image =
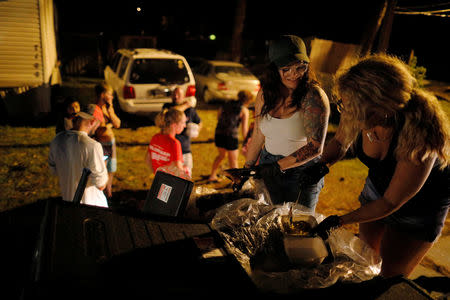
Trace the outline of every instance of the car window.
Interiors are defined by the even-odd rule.
[[[121,63],[119,72],[118,74],[119,78],[123,78],[123,76],[126,70],[128,63],[130,59],[129,57],[124,56]]]
[[[207,75],[214,69],[212,65],[208,64],[206,64],[204,72],[206,72],[203,74]]]
[[[221,73],[230,74],[228,75],[237,76],[248,76],[253,74],[250,71],[243,67],[235,66],[216,66],[214,70],[216,74]]]
[[[200,64],[196,66],[196,67],[192,69],[192,71],[198,74],[203,74],[204,66],[203,62],[202,64],[201,62]]]
[[[197,67],[196,73],[202,75],[206,76],[209,70],[209,64],[207,63],[203,63]]]
[[[114,71],[117,71],[117,69],[120,59],[122,55],[120,53],[116,53],[113,58],[111,65],[111,69]]]
[[[164,84],[183,84],[190,81],[189,75],[183,60],[179,59],[136,59],[133,63],[130,74],[130,83],[141,84],[155,83]]]

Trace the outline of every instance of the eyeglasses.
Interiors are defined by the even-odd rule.
[[[339,99],[336,103],[337,109],[339,113],[342,113],[344,110],[344,105],[342,99]]]
[[[293,76],[297,76],[303,74],[307,69],[309,64],[305,62],[301,62],[292,65],[280,68],[281,71],[284,76],[290,75]]]

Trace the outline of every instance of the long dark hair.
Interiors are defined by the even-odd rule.
[[[274,63],[270,63],[265,70],[262,75],[260,79],[264,98],[264,102],[263,106],[261,110],[261,116],[265,116],[278,105],[278,101],[282,98],[281,88],[282,84],[278,69],[278,68]],[[289,105],[300,110],[301,104],[307,93],[312,86],[320,86],[312,69],[308,65],[308,69],[301,80],[297,87],[293,93],[293,102]]]

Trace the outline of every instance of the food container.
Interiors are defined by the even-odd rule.
[[[291,224],[288,216],[285,215],[280,217],[281,221],[281,225],[284,231],[283,243],[286,254],[290,262],[294,265],[306,267],[313,267],[321,264],[325,258],[329,255],[326,245],[322,238],[315,236],[310,236],[309,232],[313,227],[317,226],[317,221],[312,215],[293,215]]]

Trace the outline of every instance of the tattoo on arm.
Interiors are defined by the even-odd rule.
[[[303,105],[302,105],[304,113],[304,125],[305,131],[308,141],[313,140],[321,144],[326,134],[328,120],[329,110],[324,100],[321,96],[319,92],[314,91],[307,96]]]
[[[309,142],[309,143],[292,154],[293,157],[295,157],[297,163],[300,162],[301,162],[311,157],[317,153],[318,149],[317,145],[316,147],[312,142]]]
[[[308,142],[305,146],[297,150],[297,151],[291,155],[296,158],[296,162],[302,162],[316,155],[324,142],[328,124],[329,108],[325,100],[317,90],[308,94],[302,106],[304,119],[304,126],[305,132]]]

